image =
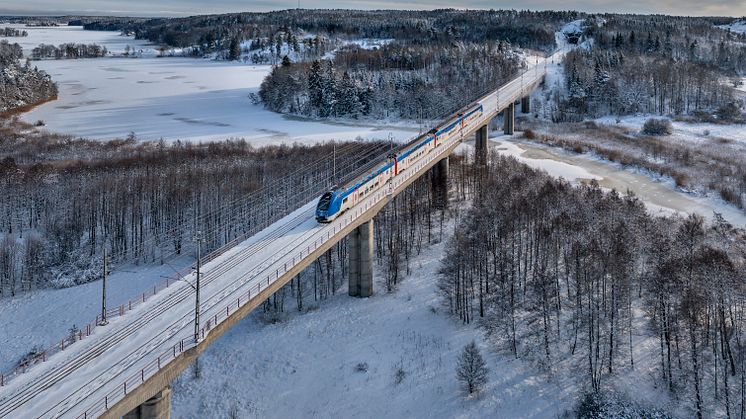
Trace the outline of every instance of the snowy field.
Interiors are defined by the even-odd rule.
[[[719,27],[723,29],[729,30],[733,32],[742,33],[746,33],[746,20],[739,20],[727,25],[720,25]]]
[[[424,250],[412,263],[414,273],[403,280],[396,293],[387,294],[381,278],[377,278],[372,299],[358,299],[347,297],[346,285],[332,298],[319,304],[317,309],[299,315],[294,312],[294,301],[286,306],[291,313],[288,321],[265,325],[258,310],[231,329],[200,357],[202,378],[194,379],[191,370],[185,371],[174,384],[172,411],[177,418],[226,418],[233,408],[240,418],[372,418],[395,417],[418,418],[553,418],[573,405],[572,391],[546,381],[524,362],[492,352],[475,326],[466,326],[448,315],[438,292],[436,279],[444,242]],[[473,339],[477,341],[490,369],[489,384],[479,397],[465,398],[455,378],[456,359],[463,346]],[[400,366],[406,373],[401,383],[396,384],[395,374]],[[367,372],[355,370],[359,363],[367,363]]]
[[[746,125],[742,124],[689,123],[672,120],[673,132],[668,138],[670,139],[689,142],[700,142],[705,141],[710,137],[722,138],[746,144]],[[608,116],[594,120],[598,123],[610,126],[615,126],[627,128],[635,131],[640,132],[646,120],[650,118],[662,118],[658,115],[637,115],[633,116],[624,116],[618,117]]]
[[[101,313],[101,301],[102,287],[101,280],[69,288],[59,289],[45,289],[24,293],[17,297],[0,299],[0,339],[3,343],[0,347],[0,372],[6,372],[13,368],[18,360],[35,346],[46,347],[54,343],[53,339],[62,338],[73,325],[81,327],[89,322]],[[173,267],[182,268],[193,262],[192,258],[185,256],[169,262],[171,265],[139,267],[133,266],[118,267],[107,280],[107,305],[109,309],[123,304],[154,285],[163,281],[165,276],[175,276]]]
[[[60,91],[58,100],[47,103],[23,115],[23,120],[33,123],[41,119],[50,131],[95,139],[125,138],[132,132],[141,140],[188,140],[195,141],[243,138],[257,145],[294,142],[313,143],[329,140],[380,139],[409,140],[417,130],[401,126],[373,125],[364,126],[342,123],[329,123],[288,117],[265,110],[262,105],[253,104],[248,95],[257,92],[260,84],[272,67],[265,65],[252,65],[191,58],[158,58],[149,53],[140,58],[109,57],[97,59],[34,61],[34,65],[48,72],[59,85]],[[96,42],[120,54],[126,46],[153,51],[151,46],[114,32],[85,31],[78,27],[54,28],[28,28],[29,37],[10,39],[21,43],[27,52],[39,43]]]

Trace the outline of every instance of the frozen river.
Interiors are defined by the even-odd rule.
[[[696,213],[712,221],[715,213],[721,214],[726,220],[736,226],[742,227],[746,225],[746,213],[718,198],[698,196],[677,190],[673,182],[654,179],[645,174],[629,170],[614,164],[585,155],[572,154],[561,149],[540,146],[515,137],[496,136],[492,139],[494,147],[502,154],[512,156],[531,167],[544,170],[552,176],[573,182],[582,183],[595,179],[602,188],[609,190],[613,189],[622,193],[630,190],[646,205],[650,213],[656,215],[685,214]]]
[[[79,27],[60,27],[56,28],[27,28],[29,37],[9,39],[21,43],[27,55],[39,43],[95,42],[105,46],[112,52],[121,53],[128,46],[143,54],[141,58],[108,57],[96,59],[36,61],[32,64],[48,72],[58,84],[60,90],[59,99],[40,106],[22,116],[28,122],[43,121],[47,130],[94,139],[124,138],[132,133],[142,140],[219,140],[231,138],[243,138],[255,144],[304,142],[311,143],[328,140],[350,140],[359,137],[367,139],[386,139],[390,136],[399,141],[408,139],[416,133],[415,129],[383,125],[328,123],[287,117],[266,110],[249,99],[249,94],[258,92],[259,86],[271,67],[264,65],[251,65],[193,58],[157,57],[153,46],[113,32],[85,31]]]

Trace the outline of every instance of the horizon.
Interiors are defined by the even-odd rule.
[[[118,0],[68,0],[62,8],[56,0],[40,0],[30,7],[0,7],[0,16],[11,17],[61,17],[72,16],[158,18],[168,18],[238,13],[259,13],[301,9],[306,10],[331,10],[335,9],[368,11],[375,10],[428,11],[439,9],[472,10],[520,10],[543,11],[576,11],[591,14],[607,14],[664,15],[690,17],[746,18],[746,0],[707,1],[683,0],[666,0],[652,4],[644,0],[630,0],[623,5],[611,0],[592,1],[588,0],[569,0],[561,3],[554,0],[541,0],[507,1],[496,7],[494,3],[484,0],[465,0],[455,7],[448,1],[443,0],[396,2],[389,0],[365,1],[356,0],[343,2],[336,0],[324,2],[316,0],[283,0],[279,1],[257,0],[247,2],[239,0],[219,0],[210,2],[208,6],[201,5],[199,0],[134,0],[125,2]]]

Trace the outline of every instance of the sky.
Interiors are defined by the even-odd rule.
[[[421,1],[415,0],[300,0],[300,8],[388,9],[432,9],[439,8],[488,9],[579,10],[588,12],[655,13],[678,15],[707,16],[746,16],[746,0],[537,0],[425,0]],[[298,0],[97,0],[3,0],[0,4],[0,15],[116,15],[139,16],[183,16],[200,14],[278,10],[298,7]]]

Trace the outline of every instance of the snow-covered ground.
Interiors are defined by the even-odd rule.
[[[699,142],[706,141],[708,137],[722,138],[746,144],[746,125],[740,124],[690,123],[686,122],[672,121],[673,129],[672,135],[666,138],[679,141],[694,142]],[[654,115],[636,115],[634,116],[621,116],[619,117],[609,116],[596,119],[595,121],[602,124],[627,128],[635,131],[640,132],[646,120],[650,118],[661,118],[660,116]]]
[[[0,372],[6,372],[13,368],[22,356],[28,353],[34,346],[46,347],[53,343],[51,339],[63,337],[72,326],[82,327],[101,313],[101,301],[102,287],[101,280],[69,288],[57,289],[45,289],[28,292],[12,298],[0,299],[0,339],[3,343],[0,347]],[[110,309],[126,302],[155,284],[163,281],[165,276],[175,276],[173,267],[180,269],[190,264],[193,260],[187,256],[169,262],[170,265],[154,266],[130,266],[118,267],[107,280],[107,307]]]
[[[723,25],[717,26],[723,29],[729,30],[733,32],[740,33],[746,33],[746,20],[739,20],[727,25]]]
[[[200,357],[202,379],[194,379],[189,369],[174,383],[172,406],[173,416],[181,418],[224,418],[235,408],[240,418],[371,418],[394,417],[421,418],[476,418],[481,417],[528,418],[553,418],[573,405],[573,390],[546,381],[524,362],[491,351],[476,325],[466,326],[447,314],[438,291],[436,280],[445,241],[424,250],[412,263],[414,273],[402,281],[396,293],[388,294],[378,277],[373,298],[361,299],[348,297],[344,286],[334,297],[320,303],[317,309],[299,315],[292,313],[287,321],[275,324],[265,324],[257,312],[238,324]],[[473,339],[477,341],[490,369],[489,384],[479,397],[465,398],[455,378],[456,359],[463,346]],[[399,366],[406,372],[403,381],[396,385],[395,374]],[[366,373],[355,370],[358,363],[368,364]],[[452,232],[453,222],[446,228]]]
[[[142,140],[220,140],[230,138],[243,138],[257,145],[286,142],[304,142],[313,143],[327,140],[386,139],[390,136],[396,141],[409,140],[416,132],[416,128],[381,124],[330,123],[288,117],[266,110],[261,104],[253,104],[248,95],[257,92],[260,84],[271,69],[269,65],[255,65],[189,58],[160,58],[146,54],[142,59],[109,57],[96,59],[36,61],[32,64],[49,73],[60,88],[59,99],[40,106],[22,116],[28,123],[42,120],[50,131],[97,139],[123,138],[132,133]],[[83,42],[98,42],[114,52],[122,52],[127,44],[140,49],[149,47],[141,42],[114,32],[85,31],[78,27],[53,27],[49,28],[28,28],[29,37],[11,39],[22,44],[27,51],[40,43]]]

